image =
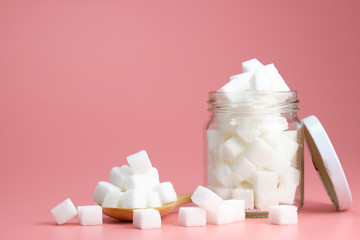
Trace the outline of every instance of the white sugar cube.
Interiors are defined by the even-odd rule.
[[[282,204],[288,204],[292,205],[294,202],[297,186],[297,185],[290,183],[280,183],[278,187],[279,203]]]
[[[244,142],[249,143],[253,142],[260,134],[260,131],[250,124],[241,124],[237,127],[236,132]]]
[[[230,81],[217,91],[222,92],[243,92],[249,90],[249,81],[253,74],[252,72],[246,72],[248,73],[244,73],[240,74],[230,77]]]
[[[124,165],[120,167],[115,167],[110,171],[109,182],[120,188],[123,192],[124,191],[126,190],[124,184],[124,178],[133,174],[129,166],[128,165]]]
[[[294,142],[298,142],[298,131],[296,130],[290,130],[288,131],[284,131],[283,134],[287,137],[294,141]]]
[[[192,202],[198,206],[203,208],[207,210],[208,211],[217,211],[217,210],[223,201],[223,199],[213,192],[207,188],[200,186],[198,186],[196,190],[194,192],[191,197]]]
[[[277,158],[281,158],[282,159],[291,163],[292,159],[295,157],[297,150],[298,152],[298,147],[299,145],[295,142],[287,138],[287,141],[285,141],[280,144],[275,148],[276,156]]]
[[[153,168],[150,169],[145,172],[146,178],[148,182],[147,184],[148,184],[150,188],[152,188],[156,186],[160,183],[159,174],[157,169],[153,167]]]
[[[225,141],[223,132],[219,130],[215,129],[208,129],[207,132],[207,138],[208,150],[213,151],[211,152],[216,152],[219,148],[220,144],[223,144]]]
[[[219,151],[215,152],[214,152],[210,150],[208,150],[207,155],[208,165],[211,166],[217,166],[220,162],[221,164],[222,160],[220,156]]]
[[[272,90],[275,91],[290,91],[289,87],[287,85],[283,79],[274,65],[275,64],[267,64],[269,65],[265,65],[262,69],[261,67],[260,71],[263,71],[269,74],[271,79]]]
[[[209,186],[222,186],[222,184],[217,178],[214,173],[214,168],[213,170],[212,165],[209,164],[208,166],[207,177],[207,181],[209,182],[207,182]]]
[[[148,229],[162,228],[161,227],[161,217],[159,212],[155,209],[136,209],[138,210],[133,210],[133,225],[137,228],[139,228],[143,230]]]
[[[227,224],[239,221],[243,221],[245,218],[245,213],[244,208],[245,204],[243,200],[224,200],[216,211],[207,211],[206,215],[207,221],[207,223],[212,224],[216,224],[220,225],[223,224]]]
[[[127,160],[131,169],[134,174],[138,174],[143,173],[152,168],[152,165],[147,154],[145,150],[143,150],[127,157]]]
[[[270,131],[283,131],[287,129],[288,129],[288,123],[285,117],[283,117],[279,114],[275,114],[271,115],[258,117],[255,121],[258,128],[261,132]]]
[[[233,189],[232,193],[232,197],[235,199],[244,200],[245,202],[245,208],[248,209],[253,209],[254,207],[254,190],[249,188],[244,188],[241,187]]]
[[[229,205],[233,207],[234,208],[233,215],[233,221],[235,222],[240,221],[244,221],[245,219],[245,200],[233,199],[229,199],[231,200],[224,200],[222,204],[227,205]]]
[[[224,200],[231,199],[232,197],[232,191],[233,189],[229,187],[224,187],[212,186],[207,188],[209,188],[209,189],[215,193]]]
[[[263,67],[265,66],[259,61],[255,58],[247,61],[242,62],[242,69],[244,73],[247,72],[249,72],[254,71]]]
[[[129,176],[124,179],[124,184],[126,191],[130,190],[135,189],[147,192],[148,191],[152,191],[152,187],[150,187],[146,174],[134,174],[130,176]]]
[[[256,168],[256,166],[244,156],[236,159],[231,165],[231,170],[236,178],[237,178],[241,181],[244,181],[251,177],[254,172],[255,172]]]
[[[175,190],[173,186],[170,182],[163,182],[159,184],[154,188],[154,191],[158,192],[162,203],[162,205],[166,205],[176,201],[177,199],[177,195]]]
[[[277,191],[278,179],[278,175],[276,172],[262,171],[257,171],[254,173],[253,180],[253,187],[255,192],[260,193],[276,193]]]
[[[103,223],[102,214],[102,209],[100,206],[96,205],[93,205],[89,206],[78,206],[78,220],[80,224],[85,226],[90,225],[100,225]]]
[[[146,192],[140,190],[136,190],[135,189],[131,190],[124,192],[121,198],[121,204],[122,208],[146,208],[147,206],[147,197]]]
[[[255,199],[254,204],[256,208],[261,210],[263,211],[267,211],[267,210],[270,206],[279,205],[279,197],[277,192],[275,193],[259,193],[255,192]]]
[[[279,176],[279,182],[282,183],[291,183],[296,185],[297,186],[299,185],[300,181],[300,176],[301,174],[299,170],[293,167],[289,167],[283,174]]]
[[[120,190],[110,189],[105,196],[104,200],[102,204],[103,207],[116,208],[121,207],[121,197],[123,194]]]
[[[214,175],[218,181],[219,183],[220,181],[221,186],[226,187],[232,187],[233,183],[233,178],[231,170],[229,166],[229,165],[224,162],[220,162],[216,167],[212,169]]]
[[[203,226],[207,225],[206,224],[206,210],[202,208],[198,207],[181,207],[179,210],[178,217],[178,221],[180,225],[188,227]]]
[[[277,173],[280,175],[282,174],[290,167],[291,163],[291,162],[286,159],[282,158],[281,152],[274,151],[276,152],[274,158],[268,162],[265,166],[266,169]]]
[[[256,71],[250,80],[250,90],[253,91],[263,91],[265,92],[272,91],[272,85],[270,75],[263,71]]]
[[[94,201],[99,204],[102,205],[102,204],[104,200],[105,196],[110,189],[119,190],[120,190],[119,188],[112,184],[108,182],[103,181],[99,181],[94,191],[93,196]]]
[[[291,164],[291,161],[294,157],[295,156],[298,149],[298,144],[290,138],[285,135],[282,131],[269,131],[262,134],[261,138],[274,149],[275,149],[277,157],[290,162]]]
[[[162,206],[162,205],[159,193],[157,192],[148,192],[147,195],[147,207],[149,208],[153,208]]]
[[[280,225],[296,224],[298,223],[298,219],[297,208],[294,206],[285,205],[282,205],[278,206],[273,206],[269,207],[268,211],[269,211],[268,219],[268,223]]]
[[[258,167],[264,167],[268,161],[269,161],[274,157],[275,153],[273,149],[266,143],[260,138],[257,138],[249,147],[245,153],[248,159]]]
[[[77,215],[77,211],[76,208],[70,199],[71,198],[67,198],[67,199],[57,205],[53,208],[51,209],[51,213],[55,219],[58,224],[61,225]]]
[[[234,136],[229,139],[221,146],[220,151],[222,157],[224,161],[230,163],[243,152],[246,147],[246,145],[238,136]]]
[[[240,74],[234,75],[230,77],[230,81],[237,80],[243,81],[245,86],[246,86],[248,87],[244,89],[240,89],[240,91],[249,90],[249,81],[253,73],[253,71],[251,72],[245,72]]]

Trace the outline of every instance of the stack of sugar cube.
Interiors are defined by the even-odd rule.
[[[153,167],[145,150],[143,150],[127,157],[127,161],[129,165],[123,165],[120,167],[115,167],[110,171],[109,182],[103,181],[98,182],[93,195],[95,202],[104,207],[117,208],[154,208],[169,204],[177,200],[177,195],[172,184],[169,182],[160,182],[158,170]]]
[[[191,198],[193,203],[197,205],[197,207],[181,207],[179,210],[179,224],[187,227],[194,226],[204,226],[208,223],[209,224],[218,224],[216,225],[227,224],[246,220],[245,219],[245,200],[224,200],[217,195],[209,189],[201,186],[199,186],[194,192]]]
[[[246,209],[252,209],[267,210],[269,206],[281,204],[294,204],[297,189],[300,183],[299,158],[299,136],[297,127],[289,126],[288,121],[282,114],[280,109],[277,113],[276,109],[270,112],[259,113],[259,109],[266,109],[270,105],[286,101],[281,94],[270,94],[274,91],[291,91],[273,64],[263,65],[256,58],[242,63],[243,73],[232,77],[229,82],[218,90],[219,95],[216,101],[233,104],[246,108],[247,115],[233,115],[218,117],[216,125],[207,129],[207,150],[208,167],[207,171],[208,187],[224,199],[241,199],[246,200]]]

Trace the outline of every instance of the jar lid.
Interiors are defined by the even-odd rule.
[[[302,123],[304,127],[304,132],[306,141],[311,154],[312,159],[314,166],[317,171],[319,176],[328,195],[338,211],[344,210],[351,206],[352,200],[350,189],[345,175],[337,155],[331,142],[327,134],[319,120],[314,116],[310,116],[303,119]]]

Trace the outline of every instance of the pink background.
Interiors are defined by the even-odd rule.
[[[167,238],[196,239],[224,237],[238,239],[242,237],[267,238],[273,234],[280,239],[319,237],[323,239],[350,239],[360,226],[359,207],[360,190],[358,185],[360,168],[358,162],[360,110],[359,106],[360,8],[359,1],[149,1],[10,1],[0,0],[0,176],[1,202],[0,239],[36,238],[41,239],[150,239]],[[177,225],[177,213],[164,217],[162,230],[142,231],[136,229],[129,223],[121,223],[105,217],[103,226],[89,227],[78,226],[76,217],[64,226],[57,226],[50,213],[51,208],[69,196],[77,206],[93,204],[92,194],[97,181],[106,180],[111,167],[126,163],[126,156],[145,148],[154,166],[158,168],[162,181],[171,181],[179,194],[192,191],[202,183],[202,127],[207,118],[207,93],[224,85],[230,76],[241,72],[241,62],[256,57],[265,64],[274,62],[292,90],[298,90],[300,119],[314,113],[323,123],[336,149],[351,187],[354,203],[348,211],[338,213],[331,204],[316,174],[308,154],[305,159],[305,206],[299,213],[299,225],[282,227],[267,224],[265,219],[247,219],[245,223],[199,228],[185,228]]]

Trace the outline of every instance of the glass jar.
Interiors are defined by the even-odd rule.
[[[282,204],[293,205],[299,208],[303,206],[304,185],[303,140],[301,124],[297,117],[297,95],[295,91],[286,92],[245,92],[241,93],[229,92],[210,92],[208,102],[210,115],[204,130],[204,157],[205,185],[224,199],[245,199],[246,217],[267,217],[267,210],[269,206]]]

